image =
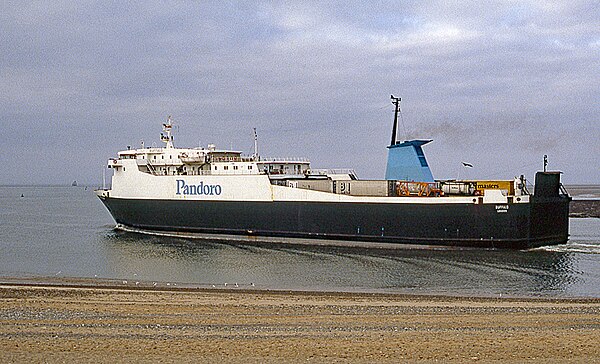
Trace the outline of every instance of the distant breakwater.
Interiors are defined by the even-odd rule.
[[[577,217],[579,218],[584,217],[589,217],[600,218],[600,200],[573,200],[570,205],[570,210],[569,217]]]

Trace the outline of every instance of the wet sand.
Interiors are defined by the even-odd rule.
[[[587,217],[600,218],[600,200],[573,200],[570,205],[570,212],[569,217],[581,217],[585,218]]]
[[[14,283],[0,285],[0,362],[240,362],[246,363],[281,362],[369,362],[428,361],[577,362],[600,361],[600,299],[568,299],[469,298],[374,294],[283,292],[251,290],[219,290],[192,288],[122,288],[99,284],[86,285],[75,282],[25,285]]]

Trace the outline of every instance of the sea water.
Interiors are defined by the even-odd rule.
[[[469,249],[401,249],[393,250],[273,245],[259,246],[141,235],[114,231],[115,222],[89,187],[0,187],[0,277],[51,277],[98,278],[179,283],[202,287],[243,287],[257,289],[400,293],[490,296],[600,297],[600,218],[570,218],[570,239],[569,244],[525,251]]]

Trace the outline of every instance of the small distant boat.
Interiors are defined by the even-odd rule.
[[[78,186],[78,185],[76,180],[72,182],[71,186],[76,187],[74,186]]]

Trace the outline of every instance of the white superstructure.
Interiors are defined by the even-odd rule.
[[[321,169],[311,170],[308,158],[270,158],[260,157],[256,149],[252,155],[243,155],[240,151],[219,149],[212,143],[206,147],[188,148],[176,148],[174,144],[172,120],[169,116],[163,126],[163,132],[160,136],[161,141],[165,143],[165,147],[147,147],[143,145],[138,149],[129,149],[118,152],[117,157],[109,159],[107,167],[113,169],[111,188],[99,191],[99,196],[167,199],[250,200],[271,201],[278,199],[300,199],[307,198],[307,194],[313,194],[312,198],[323,199],[323,191],[308,191],[304,189],[289,189],[295,184],[290,184],[288,180],[314,179],[327,180],[354,180],[358,177],[352,169]],[[198,185],[207,186],[219,186],[219,191],[213,191],[198,191]],[[334,200],[351,196],[332,196]]]
[[[183,176],[188,175],[254,175],[259,174],[297,176],[301,176],[310,172],[310,163],[308,159],[302,158],[260,158],[256,153],[251,156],[245,156],[239,151],[217,149],[214,144],[210,144],[205,148],[174,148],[172,130],[173,126],[171,116],[163,126],[163,132],[160,139],[166,144],[163,148],[145,147],[118,152],[118,158],[110,160],[108,167],[114,169],[116,175],[123,171],[124,166],[123,161],[134,158],[140,171],[153,175]]]

